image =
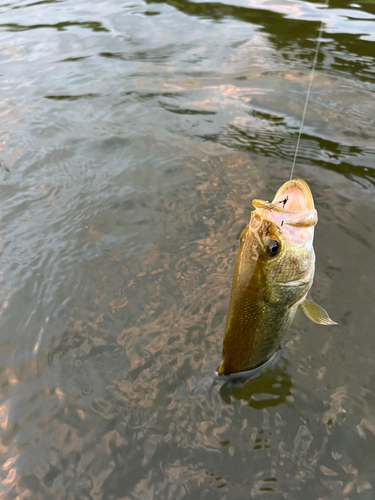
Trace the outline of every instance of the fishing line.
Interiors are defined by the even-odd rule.
[[[316,65],[320,46],[322,33],[323,29],[323,21],[321,21],[317,42],[310,78],[306,99],[302,116],[300,128],[296,148],[290,177],[290,181],[292,179],[293,175],[299,147],[305,116],[307,107],[313,79]],[[329,0],[325,0],[325,7],[329,7]]]

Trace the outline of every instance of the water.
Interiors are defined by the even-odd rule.
[[[375,9],[373,1],[332,0],[327,10],[319,2],[235,0],[222,3],[115,1],[45,1],[29,3],[23,0],[0,5],[0,140],[1,146],[0,189],[1,294],[0,335],[1,398],[0,415],[1,490],[3,499],[171,499],[371,500],[375,498],[375,340],[373,333],[375,182]],[[252,198],[271,199],[279,186],[289,178],[320,20],[325,28],[295,172],[310,184],[319,214],[315,240],[317,267],[312,296],[327,309],[339,327],[319,327],[298,313],[283,345],[279,361],[252,380],[212,384],[219,360],[238,238],[249,217]]]

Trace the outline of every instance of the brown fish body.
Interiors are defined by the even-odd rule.
[[[317,221],[317,215],[309,187],[303,180],[297,179],[285,183],[278,191],[272,204],[254,200],[255,211],[251,215],[250,222],[241,234],[240,245],[236,261],[223,345],[222,361],[218,369],[219,376],[250,370],[263,364],[276,352],[295,315],[297,309],[305,300],[313,281],[315,262],[313,243],[314,227]],[[304,313],[314,321],[325,324],[334,324],[325,311],[316,304],[306,301]]]

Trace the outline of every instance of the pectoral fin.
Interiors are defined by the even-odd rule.
[[[300,308],[309,319],[314,322],[318,324],[325,325],[337,325],[337,323],[332,320],[325,309],[317,304],[311,299],[305,299],[305,301],[299,305]]]

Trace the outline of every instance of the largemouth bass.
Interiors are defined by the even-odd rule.
[[[300,179],[294,179],[283,184],[277,192],[272,203],[256,200],[252,202],[255,208],[248,224],[242,232],[240,238],[240,246],[236,261],[223,345],[222,361],[218,369],[218,375],[227,375],[257,368],[266,362],[278,350],[281,341],[292,322],[299,306],[309,319],[319,324],[330,325],[335,324],[324,309],[307,297],[313,282],[315,266],[315,255],[313,247],[314,228],[318,219],[311,192],[306,182]]]

